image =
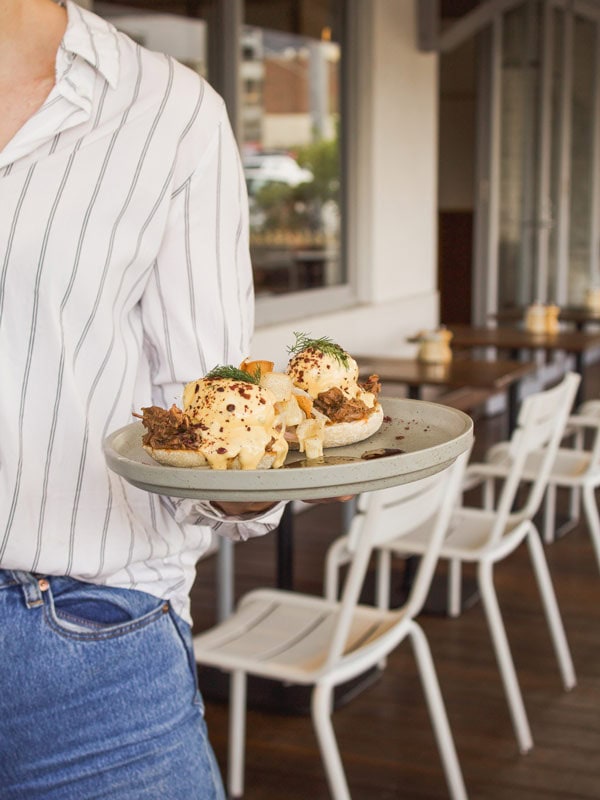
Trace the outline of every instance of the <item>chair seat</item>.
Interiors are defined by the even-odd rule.
[[[230,670],[238,670],[264,677],[270,677],[302,684],[314,683],[327,672],[326,658],[339,612],[339,604],[330,602],[322,598],[277,590],[257,590],[243,597],[237,610],[222,623],[206,633],[194,637],[194,650],[198,662]],[[369,643],[377,641],[381,646],[381,637],[398,623],[398,613],[362,606],[356,606],[345,653],[348,658],[343,680],[363,671]],[[353,665],[352,652],[360,646],[360,659]],[[379,646],[372,659],[374,664],[381,655]],[[393,647],[399,636],[395,632],[394,641],[385,651]]]
[[[527,530],[527,523],[516,520],[508,526],[500,542],[493,544],[489,542],[491,529],[496,521],[496,512],[479,509],[464,508],[455,512],[440,551],[440,558],[451,559],[459,559],[463,561],[479,561],[487,556],[493,561],[505,556],[521,542]],[[399,553],[423,554],[427,549],[428,533],[426,529],[421,529],[391,544],[387,548]]]
[[[583,479],[590,466],[591,457],[589,452],[565,448],[560,448],[552,467],[550,475],[550,482],[555,482],[565,486],[576,486],[581,485]],[[508,445],[503,442],[491,448],[486,460],[490,463],[501,466],[509,466]],[[525,480],[534,480],[542,463],[544,452],[534,452],[528,456],[523,474]],[[593,482],[600,482],[600,472],[596,472],[587,477]]]

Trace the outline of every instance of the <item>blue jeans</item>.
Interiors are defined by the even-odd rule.
[[[29,573],[0,570],[0,799],[7,800],[224,800],[224,791],[216,762],[207,738],[202,701],[197,686],[190,627],[174,613],[167,602],[141,592],[86,584],[69,578],[36,576]]]

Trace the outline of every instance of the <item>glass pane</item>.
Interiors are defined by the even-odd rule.
[[[568,302],[579,303],[583,301],[586,289],[590,286],[591,250],[592,169],[594,118],[594,58],[595,36],[594,23],[576,17],[574,31],[573,65],[572,129],[571,140],[571,190],[568,289]]]
[[[207,77],[207,23],[201,19],[189,18],[199,16],[194,12],[186,16],[186,5],[179,3],[155,2],[151,0],[122,4],[108,0],[104,2],[94,2],[94,12],[107,19],[135,41],[149,49],[169,54],[204,77]]]
[[[537,160],[535,146],[538,139],[537,127],[538,123],[537,104],[539,77],[539,4],[527,3],[504,16],[502,76],[500,227],[498,288],[498,308],[526,304],[535,298],[536,288],[535,273],[537,245],[536,209],[537,205]]]
[[[333,2],[308,1],[300,4],[302,14],[283,13],[288,4],[283,3],[268,23],[259,16],[259,6],[250,2],[246,7],[246,22],[261,22],[244,26],[242,37],[241,81],[242,89],[241,124],[242,138],[241,146],[250,204],[251,246],[257,297],[341,284],[344,279],[340,256],[341,238],[340,163],[340,74],[341,48],[335,33],[338,25]]]
[[[548,298],[553,301],[558,301],[559,289],[558,265],[559,261],[557,227],[557,214],[561,187],[560,180],[561,108],[561,97],[563,86],[562,66],[564,57],[565,37],[565,15],[563,9],[556,9],[553,13],[553,62],[551,99],[552,107],[551,113],[552,125],[550,156],[550,199],[549,217],[551,224],[549,238],[548,267]]]

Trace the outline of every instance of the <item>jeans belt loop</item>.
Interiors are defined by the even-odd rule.
[[[39,578],[28,572],[14,570],[13,574],[15,578],[21,585],[25,601],[28,608],[38,607],[43,605],[42,591],[46,591],[49,587],[48,581],[44,578]]]

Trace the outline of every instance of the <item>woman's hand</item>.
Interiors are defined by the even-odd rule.
[[[212,505],[228,516],[240,516],[246,514],[256,514],[265,512],[277,505],[277,502],[250,502],[246,503],[240,502],[229,502],[213,501]],[[310,504],[320,504],[334,502],[346,502],[352,499],[353,495],[335,497],[303,501]]]
[[[228,516],[240,516],[246,514],[256,514],[264,512],[276,506],[277,502],[231,502],[211,501],[211,504]]]

